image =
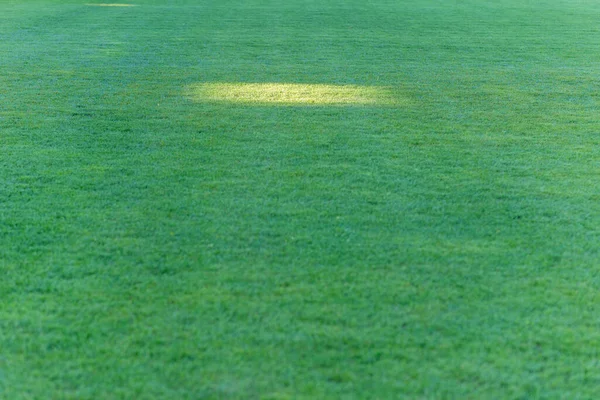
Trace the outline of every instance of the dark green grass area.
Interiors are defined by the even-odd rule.
[[[593,399],[600,392],[600,5],[594,0],[501,1],[290,0],[139,0],[134,7],[89,6],[96,0],[2,0],[0,10],[0,399],[361,399],[428,398]],[[368,104],[279,103],[222,101],[190,95],[190,87],[219,84],[335,85],[386,91],[396,101]]]

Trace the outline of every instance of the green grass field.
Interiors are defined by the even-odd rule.
[[[595,399],[600,391],[600,5],[594,0],[458,0],[137,0],[133,6],[106,6],[95,0],[1,0],[0,17],[0,399]]]

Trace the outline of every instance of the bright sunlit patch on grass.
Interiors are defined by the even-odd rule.
[[[394,104],[405,103],[392,96],[389,88],[373,86],[345,85],[316,84],[278,83],[201,83],[188,86],[186,93],[192,100],[202,102],[224,102],[254,104],[305,105],[352,105],[357,104],[367,105]]]
[[[91,3],[86,5],[90,6],[109,7],[131,7],[135,6],[134,4],[118,3],[105,3],[93,4]]]

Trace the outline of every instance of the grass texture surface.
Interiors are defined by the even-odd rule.
[[[140,0],[132,4],[71,0],[2,0],[0,12],[0,398],[11,399],[500,399],[592,399],[600,392],[600,27],[600,6],[597,1],[286,0]]]

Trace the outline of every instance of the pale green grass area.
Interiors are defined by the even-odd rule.
[[[98,4],[91,3],[86,4],[89,6],[109,7],[130,7],[135,6],[134,4],[120,3],[96,3]]]
[[[402,101],[396,101],[388,89],[386,94],[386,88],[374,87],[364,87],[351,85],[297,84],[291,83],[207,83],[191,85],[187,89],[188,97],[197,102],[208,102],[212,101],[264,105],[269,104],[292,105],[380,105],[398,105]]]
[[[599,393],[600,303],[600,80],[600,4],[590,0],[495,1],[297,0],[140,0],[125,8],[87,0],[3,0],[0,6],[0,399],[595,399]]]

